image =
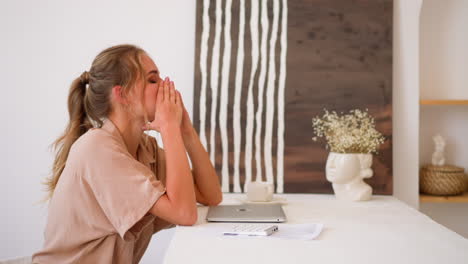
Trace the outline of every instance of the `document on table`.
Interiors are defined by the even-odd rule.
[[[305,240],[304,241],[316,239],[322,231],[324,225],[320,223],[290,224],[278,224],[278,231],[269,236],[245,236],[241,235],[235,236],[224,236],[223,232],[232,228],[233,223],[210,223],[192,227],[183,227],[186,228],[193,228],[197,229],[197,235],[204,236],[210,236],[230,238],[236,239],[237,238],[244,238],[248,239],[250,238],[273,239]]]
[[[319,236],[323,228],[323,224],[284,224],[279,226],[279,230],[269,237],[276,238],[286,239],[301,240],[313,240]]]

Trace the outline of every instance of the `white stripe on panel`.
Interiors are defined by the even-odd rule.
[[[268,183],[274,183],[273,169],[272,156],[272,144],[273,124],[275,100],[274,99],[275,88],[276,74],[276,70],[275,51],[278,32],[279,0],[273,0],[273,15],[272,30],[270,39],[269,56],[269,62],[268,75],[266,95],[266,123],[265,127],[264,148],[264,157],[266,178]]]
[[[232,0],[227,0],[225,5],[225,9],[224,16],[225,14],[224,33],[224,46],[222,64],[221,83],[220,102],[220,106],[219,121],[221,137],[222,147],[222,192],[229,192],[229,170],[228,157],[229,153],[228,146],[227,121],[228,95],[229,75],[230,71],[231,51],[231,12]]]
[[[262,0],[261,13],[262,39],[261,37],[261,65],[258,86],[258,102],[256,116],[256,130],[255,139],[256,151],[255,155],[256,163],[256,181],[262,181],[262,170],[261,147],[262,118],[263,106],[263,98],[264,88],[267,66],[267,44],[269,25],[267,9],[268,0]]]
[[[283,193],[284,189],[283,187],[284,183],[284,132],[285,128],[284,123],[284,113],[285,91],[286,69],[287,40],[287,12],[288,14],[287,0],[282,0],[281,30],[280,61],[279,81],[278,98],[278,133],[277,140],[278,138],[277,155],[277,193]]]
[[[234,192],[242,192],[240,185],[240,178],[239,167],[241,144],[242,140],[241,125],[240,119],[241,113],[240,103],[242,87],[242,82],[244,67],[244,41],[245,13],[245,0],[240,0],[239,5],[240,5],[239,18],[239,28],[238,43],[237,60],[235,86],[235,90],[233,110],[233,121],[234,143]]]
[[[219,68],[220,46],[221,25],[222,17],[221,0],[216,0],[216,9],[215,13],[216,15],[215,36],[214,40],[211,67],[211,92],[212,90],[211,99],[212,99],[211,104],[210,135],[210,159],[214,167],[215,165],[215,152],[216,148],[215,141],[216,121],[216,117],[218,94],[218,80]]]
[[[252,56],[252,64],[248,89],[247,102],[247,113],[246,117],[247,121],[246,128],[246,138],[245,161],[245,184],[248,184],[252,179],[252,145],[254,124],[253,93],[254,78],[257,70],[258,64],[259,51],[258,38],[258,17],[259,13],[258,0],[251,0],[251,9],[250,28],[251,34]]]
[[[209,15],[208,13],[210,4],[210,0],[204,0],[203,3],[202,28],[202,31],[200,47],[200,63],[201,79],[200,100],[199,107],[200,129],[200,140],[203,145],[207,150],[207,141],[205,133],[206,104],[206,97],[207,75],[207,52],[209,32],[210,30]]]

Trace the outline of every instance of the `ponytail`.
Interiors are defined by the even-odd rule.
[[[75,79],[72,83],[69,91],[68,100],[69,123],[61,136],[53,142],[52,146],[56,154],[52,170],[52,174],[50,178],[46,179],[45,185],[47,186],[48,198],[51,198],[60,176],[64,169],[72,144],[82,135],[88,130],[93,127],[92,124],[88,118],[86,112],[86,87],[89,82],[89,74],[86,70],[81,76]]]

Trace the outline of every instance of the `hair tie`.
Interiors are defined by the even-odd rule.
[[[80,82],[85,85],[89,83],[90,76],[88,71],[84,71],[80,76]]]

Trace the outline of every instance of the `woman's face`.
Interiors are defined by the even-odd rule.
[[[158,85],[162,80],[159,74],[159,70],[155,64],[152,59],[145,55],[144,55],[142,59],[143,68],[145,72],[145,79],[144,81],[146,85],[146,90],[143,83],[139,81],[138,89],[143,93],[142,95],[146,114],[148,118],[148,121],[153,121],[155,116],[156,99],[158,90]]]

